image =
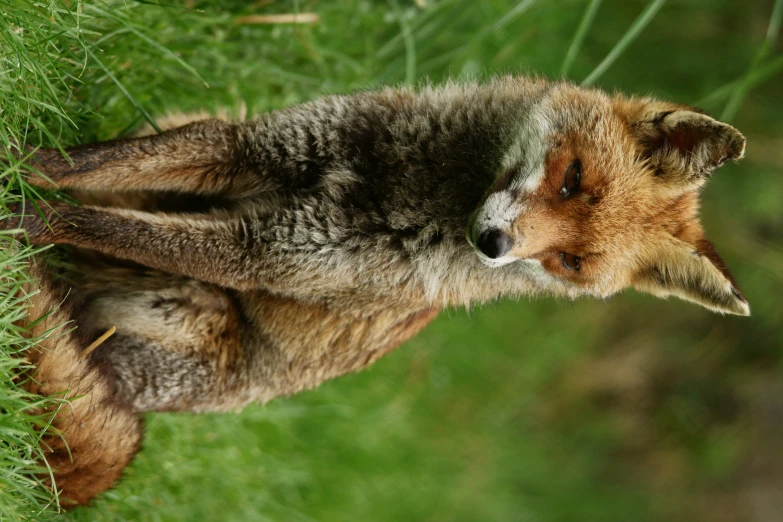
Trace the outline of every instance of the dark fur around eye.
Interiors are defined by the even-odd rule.
[[[580,267],[581,257],[565,252],[561,252],[560,255],[563,267],[567,270],[578,271]]]
[[[581,177],[581,162],[577,159],[568,167],[565,173],[563,185],[560,191],[560,195],[564,198],[568,197],[579,188]]]

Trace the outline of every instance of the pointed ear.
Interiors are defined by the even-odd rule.
[[[732,276],[709,241],[700,239],[695,246],[672,237],[663,241],[644,259],[642,267],[632,283],[636,289],[661,297],[675,296],[701,305],[717,312],[748,316],[750,312],[749,305],[740,292]]]
[[[701,186],[709,177],[715,169],[730,159],[738,159],[743,157],[746,139],[737,129],[690,108],[648,100],[623,101],[614,103],[618,111],[626,119],[630,132],[639,145],[641,157],[649,160],[659,178],[674,188],[690,188]]]

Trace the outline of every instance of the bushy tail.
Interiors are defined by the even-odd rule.
[[[142,434],[141,418],[115,398],[113,378],[110,368],[100,365],[83,351],[104,332],[97,332],[81,320],[80,307],[76,298],[68,295],[67,286],[55,281],[39,262],[31,265],[31,273],[39,281],[25,288],[30,304],[27,316],[23,323],[29,337],[36,339],[37,348],[25,355],[34,368],[25,385],[29,391],[45,396],[53,396],[65,399],[54,410],[56,414],[52,423],[54,430],[43,438],[42,445],[47,461],[54,472],[54,485],[60,493],[61,506],[68,507],[86,503],[101,492],[111,487],[138,450]]]

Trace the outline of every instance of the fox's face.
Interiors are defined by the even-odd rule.
[[[611,98],[599,92],[563,85],[556,87],[519,128],[493,184],[479,208],[472,214],[466,235],[484,264],[495,267],[517,262],[527,264],[538,285],[557,294],[607,296],[630,286],[661,296],[675,295],[720,312],[748,315],[750,310],[727,269],[705,236],[698,220],[698,191],[717,166],[743,155],[745,139],[736,129],[686,107],[648,99]]]

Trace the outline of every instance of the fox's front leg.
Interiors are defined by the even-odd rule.
[[[29,181],[38,186],[51,188],[53,181],[57,187],[105,191],[153,190],[203,194],[221,194],[239,196],[256,191],[261,180],[247,160],[246,136],[241,125],[218,120],[203,120],[152,136],[94,143],[69,149],[66,159],[58,149],[40,149],[32,153],[30,160],[33,170],[43,175],[33,174]]]
[[[17,205],[11,207],[12,216],[0,221],[0,230],[23,229],[29,242],[36,245],[63,244],[85,248],[175,274],[184,275],[223,286],[244,290],[258,287],[246,262],[248,253],[241,220],[233,219],[197,218],[109,208],[77,207],[55,202],[38,202],[44,216],[39,215],[28,202],[23,216],[19,217],[23,210]]]
[[[0,221],[0,231],[23,229],[32,244],[65,244],[88,249],[163,271],[239,290],[265,289],[276,293],[314,298],[346,289],[344,283],[324,272],[326,264],[312,263],[319,247],[296,243],[284,231],[291,230],[294,235],[297,231],[282,219],[267,222],[253,221],[243,216],[225,216],[196,217],[192,215],[152,213],[111,208],[75,207],[59,203],[42,203],[43,218],[28,205],[22,218],[18,216],[22,210],[17,206],[10,209],[14,215]]]

